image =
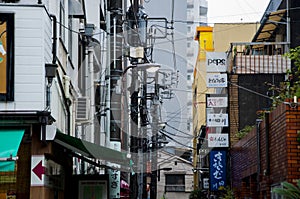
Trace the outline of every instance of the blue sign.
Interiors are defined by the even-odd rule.
[[[210,154],[210,189],[211,191],[215,191],[219,190],[220,187],[226,187],[226,151],[221,151],[215,150],[217,151],[211,151]]]

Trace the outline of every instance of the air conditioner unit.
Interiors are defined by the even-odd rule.
[[[89,106],[89,98],[87,97],[80,97],[77,99],[76,108],[76,120],[79,121],[84,121],[88,120]]]

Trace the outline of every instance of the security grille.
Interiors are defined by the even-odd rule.
[[[86,97],[81,97],[77,99],[76,110],[76,119],[77,121],[81,121],[88,120],[88,109],[89,99]]]

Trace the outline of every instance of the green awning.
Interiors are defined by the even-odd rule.
[[[85,157],[97,159],[101,160],[105,160],[109,162],[118,164],[126,166],[129,166],[129,160],[127,157],[127,153],[115,150],[105,147],[77,138],[58,132],[56,132],[56,136],[55,137],[54,142],[72,151],[80,154]]]
[[[0,172],[4,172],[13,171],[15,170],[15,160],[17,159],[17,155],[20,144],[24,134],[24,130],[0,130]]]

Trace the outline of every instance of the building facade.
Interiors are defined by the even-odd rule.
[[[21,0],[7,2],[2,0],[0,4],[1,15],[1,60],[0,73],[1,77],[0,104],[0,130],[2,151],[6,152],[1,156],[0,187],[0,198],[14,197],[19,198],[86,198],[83,194],[87,181],[93,180],[102,191],[100,196],[107,199],[110,193],[117,192],[120,196],[120,188],[117,184],[116,190],[107,189],[112,181],[109,170],[115,172],[107,163],[128,164],[126,154],[118,149],[114,150],[105,140],[107,133],[100,131],[98,118],[99,104],[99,98],[96,93],[102,72],[101,55],[100,35],[104,35],[101,19],[102,9],[100,1],[93,1],[95,6],[86,11],[84,1],[68,1],[64,0],[50,1]],[[97,13],[97,17],[88,17],[86,13]],[[89,177],[88,174],[98,174],[97,178]],[[112,183],[121,183],[119,179]],[[5,144],[8,139],[12,143]]]

